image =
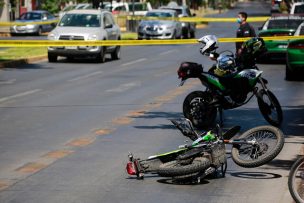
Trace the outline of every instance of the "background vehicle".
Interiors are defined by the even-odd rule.
[[[62,18],[55,29],[48,35],[48,40],[83,40],[87,41],[102,40],[120,40],[121,38],[120,28],[118,26],[114,21],[112,14],[110,12],[103,10],[73,10],[66,13]],[[110,53],[113,60],[114,59],[120,59],[120,46],[108,46],[104,47],[86,46],[73,46],[71,47],[48,47],[48,56],[49,62],[56,62],[58,56],[65,56],[69,58],[80,56],[92,56],[96,57],[97,61],[101,62],[105,62],[105,54]]]
[[[41,10],[34,10],[36,11],[27,12],[21,15],[15,22],[18,23],[27,23],[23,25],[14,25],[10,27],[10,31],[11,35],[26,34],[31,34],[40,35],[44,32],[48,32],[52,30],[56,26],[56,22],[54,22],[58,19],[47,11]]]
[[[217,169],[220,168],[222,176],[224,176],[227,168],[226,151],[225,144],[233,144],[231,155],[234,162],[241,167],[252,168],[260,166],[267,163],[276,157],[282,149],[284,144],[284,137],[282,133],[279,129],[272,126],[261,126],[253,128],[245,132],[236,139],[231,138],[236,135],[240,129],[239,125],[234,127],[222,134],[222,129],[217,125],[216,129],[208,132],[198,133],[193,129],[191,122],[187,119],[183,119],[181,120],[172,120],[173,124],[187,137],[189,133],[197,137],[191,145],[181,145],[178,150],[173,151],[158,155],[154,155],[142,160],[134,158],[133,154],[129,154],[129,161],[126,167],[127,173],[130,175],[135,175],[139,178],[143,178],[145,173],[157,173],[161,176],[168,177],[172,177],[173,181],[182,181],[189,180],[200,182],[200,179],[212,173],[216,172]]]
[[[291,8],[290,13],[291,14],[304,14],[304,2],[297,2],[299,3],[294,3]]]
[[[126,14],[133,14],[133,3],[128,3],[118,2],[120,3],[115,2],[117,3],[108,4],[103,8],[105,9],[112,12],[114,15],[119,14],[122,12],[126,12]],[[145,15],[147,12],[152,10],[152,7],[150,3],[148,2],[141,3],[139,2],[135,2],[134,5],[134,15]]]
[[[66,12],[67,12],[71,10],[80,9],[91,9],[93,8],[92,4],[86,3],[81,3],[79,4],[75,4],[66,6],[62,11],[60,11],[58,15],[60,19]]]
[[[166,10],[163,9],[159,10],[155,10],[149,11],[146,15],[146,17],[153,17],[168,18],[172,18],[172,20],[142,20],[139,25],[138,30],[138,39],[170,39],[181,38],[182,32],[182,27],[180,22],[175,20],[177,16],[177,15],[176,11],[170,10]]]
[[[182,26],[182,32],[183,38],[195,38],[196,27],[196,23],[188,22],[181,22]],[[162,9],[166,9],[175,10],[177,13],[178,17],[191,17],[193,16],[190,11],[190,9],[186,6],[179,6],[175,5],[177,6],[164,6],[159,8]]]
[[[289,174],[288,181],[288,185],[290,193],[296,203],[303,203],[304,201],[303,185],[304,177],[304,156],[300,156],[294,163],[291,167]]]
[[[287,80],[291,80],[303,78],[301,73],[304,73],[304,62],[303,58],[304,52],[304,39],[300,39],[296,40],[290,40],[287,49],[286,66],[285,79]],[[304,23],[302,23],[298,28],[296,31],[294,35],[297,36],[304,35]]]
[[[264,24],[259,30],[258,36],[261,37],[282,36],[290,36],[294,35],[295,32],[299,25],[303,22],[304,18],[304,17],[298,16],[290,16],[286,15],[284,16],[274,16],[267,20]],[[288,43],[288,40],[268,40],[270,41],[265,41],[267,52],[266,57],[271,57],[281,59],[285,59],[286,55],[286,51]]]

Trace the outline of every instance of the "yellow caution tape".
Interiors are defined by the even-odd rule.
[[[118,16],[117,18],[121,19],[134,20],[167,20],[172,21],[172,20],[184,22],[197,22],[195,23],[204,22],[236,22],[236,18],[213,18],[195,17],[191,17],[171,18],[165,18],[155,17],[135,16]],[[58,23],[58,20],[52,20],[54,21],[36,22],[0,22],[0,26],[24,26],[30,24],[47,24]],[[251,17],[246,20],[249,22],[262,22],[266,21],[269,17]]]
[[[132,46],[155,45],[173,45],[192,44],[196,44],[198,43],[197,39],[179,39],[177,40],[107,40],[91,41],[69,40],[0,40],[0,47],[42,47],[55,46],[59,47],[68,46]],[[275,40],[285,40],[304,39],[304,36],[281,36],[279,37],[263,37],[264,41]],[[245,41],[251,38],[219,38],[218,41],[224,43],[241,42]]]
[[[191,17],[171,18],[150,17],[140,16],[118,16],[118,18],[121,18],[131,20],[167,20],[172,21],[172,20],[184,22],[224,22],[236,22],[236,18],[214,18],[196,17]],[[269,19],[269,17],[251,17],[246,20],[249,22],[263,22]]]
[[[52,20],[52,21],[36,22],[0,22],[0,26],[15,26],[13,25],[19,26],[23,26],[37,24],[53,24],[51,23],[57,24],[58,20]]]

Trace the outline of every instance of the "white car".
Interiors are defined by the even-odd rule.
[[[121,34],[119,26],[115,22],[111,13],[107,11],[103,10],[73,10],[68,12],[62,17],[60,21],[57,25],[55,29],[50,32],[48,36],[48,40],[81,40],[85,41],[108,40],[121,40]],[[105,54],[110,53],[112,59],[120,59],[120,46],[63,46],[59,47],[55,47],[48,47],[48,58],[49,62],[56,62],[58,56],[64,56],[69,58],[73,58],[79,56],[92,56],[96,58],[100,62],[105,62]]]
[[[114,3],[105,5],[104,8],[105,9],[112,12],[113,14],[117,15],[121,13],[122,12],[124,12],[131,15],[133,14],[133,3],[126,3],[120,2],[118,3]],[[140,15],[144,16],[148,11],[152,10],[152,7],[150,3],[148,2],[141,3],[139,2],[135,2],[134,5],[134,15]]]
[[[291,8],[290,13],[291,14],[304,14],[304,2],[297,2],[299,3],[294,3]]]

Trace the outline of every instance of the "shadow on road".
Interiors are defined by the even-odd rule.
[[[224,129],[228,129],[233,126],[237,125],[241,125],[241,132],[245,131],[252,128],[263,125],[269,125],[268,121],[265,121],[258,108],[254,109],[240,109],[228,110],[224,111]],[[286,136],[284,137],[295,136],[304,136],[304,106],[283,106],[283,123],[280,128]],[[171,112],[153,111],[155,112],[146,112],[142,115],[132,117],[134,118],[153,119],[157,118],[176,119],[183,117],[183,113]],[[163,124],[148,126],[134,126],[135,128],[146,129],[175,129],[168,119],[168,124]],[[302,142],[297,143],[302,145]]]
[[[278,174],[274,173],[262,172],[233,172],[235,173],[230,173],[231,176],[239,178],[250,179],[274,179],[281,178],[282,176]]]

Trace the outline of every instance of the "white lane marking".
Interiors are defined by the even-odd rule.
[[[42,91],[41,89],[36,89],[32,90],[24,92],[14,95],[6,97],[0,98],[0,102],[4,102],[9,100],[14,99],[25,96],[36,93]]]
[[[159,54],[160,55],[165,55],[170,53],[177,52],[177,49],[171,49],[173,50],[166,51]]]
[[[135,64],[143,61],[148,60],[146,58],[142,58],[140,59],[126,63],[121,65],[122,66],[126,66]]]
[[[127,90],[133,87],[139,86],[142,84],[139,82],[131,82],[133,83],[129,83],[123,84],[116,88],[112,89],[109,89],[105,91],[107,92],[122,92]]]
[[[12,79],[10,80],[4,81],[0,81],[0,85],[11,84],[12,84],[17,81],[15,80],[17,79]]]
[[[76,81],[79,80],[86,79],[90,77],[95,76],[99,74],[103,73],[103,71],[98,71],[85,75],[78,77],[68,80],[70,82]]]

